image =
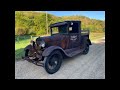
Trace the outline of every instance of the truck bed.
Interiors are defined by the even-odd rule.
[[[86,36],[89,40],[89,30],[81,30],[81,37],[80,44],[82,45],[84,43],[84,39]]]
[[[83,36],[88,35],[89,37],[89,30],[81,30],[81,36]]]

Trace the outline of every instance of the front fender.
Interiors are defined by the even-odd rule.
[[[61,47],[57,46],[51,46],[47,48],[43,51],[42,56],[49,56],[50,55],[52,51],[56,50],[60,50],[64,52],[64,51]]]

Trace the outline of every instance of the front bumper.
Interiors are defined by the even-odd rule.
[[[43,63],[42,58],[40,61],[39,58],[31,59],[28,57],[22,57],[22,59],[27,60],[27,61],[32,63],[38,66],[43,66]]]

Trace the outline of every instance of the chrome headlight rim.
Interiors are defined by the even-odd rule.
[[[42,39],[42,41],[40,41],[40,46],[44,48],[45,47],[45,43]]]

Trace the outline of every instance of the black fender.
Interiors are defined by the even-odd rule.
[[[92,44],[89,38],[87,37],[84,38],[84,42],[85,44],[88,43],[89,45],[93,45]]]
[[[91,45],[93,44],[91,42],[90,39],[87,39],[87,40],[90,46]]]
[[[57,46],[51,46],[47,48],[43,51],[42,56],[46,56],[45,57],[50,55],[54,50],[60,50],[61,53],[69,57],[67,54],[61,47]]]

